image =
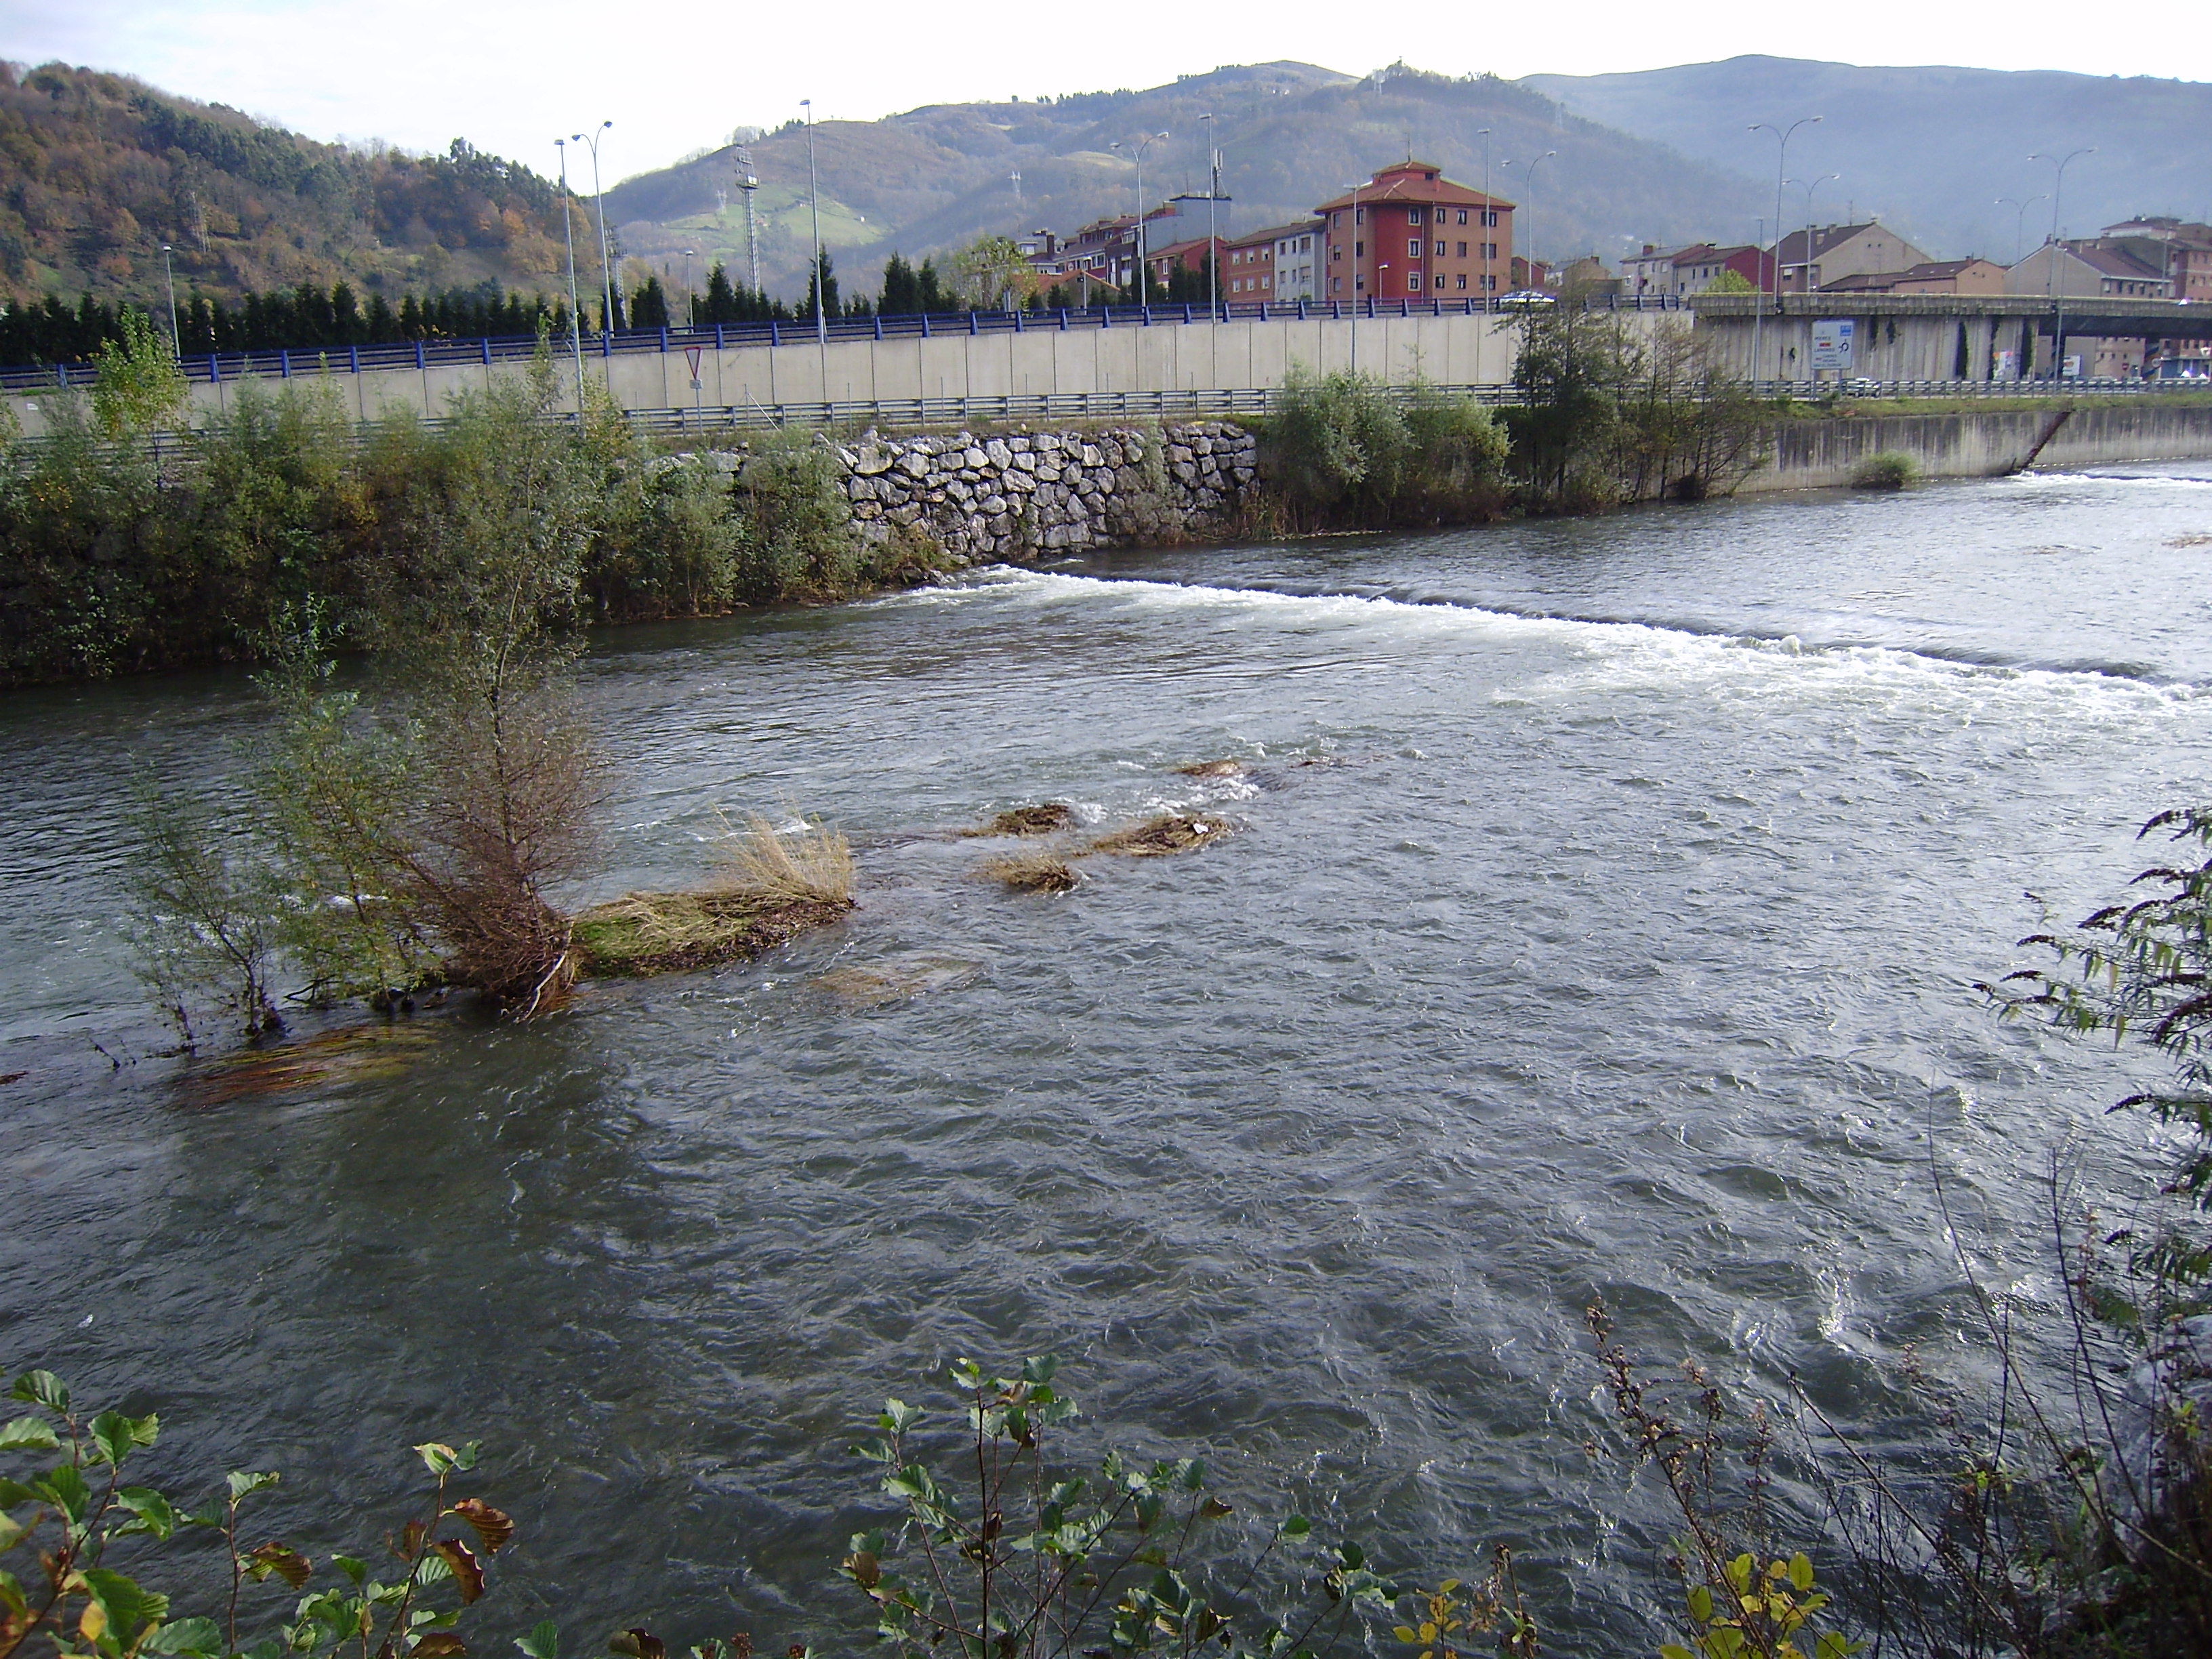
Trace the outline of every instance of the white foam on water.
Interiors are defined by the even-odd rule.
[[[1306,595],[992,567],[941,594],[1034,609],[1066,605],[1107,606],[1125,612],[1248,617],[1277,623],[1304,637],[1326,632],[1369,633],[1380,646],[1399,647],[1424,639],[1556,646],[1576,660],[1499,693],[1511,701],[1535,701],[1599,687],[1616,689],[1717,686],[1741,693],[1808,694],[1824,700],[1840,696],[1885,705],[1924,704],[1928,714],[1971,720],[1985,708],[2039,706],[2072,718],[2125,720],[2174,713],[2199,699],[2200,688],[2190,684],[2155,684],[2084,670],[1966,664],[1885,646],[1807,647],[1795,635],[1777,640],[1670,629],[1644,623],[1527,617],[1469,605],[1350,595]]]

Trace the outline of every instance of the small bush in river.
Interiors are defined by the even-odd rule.
[[[1883,451],[1867,457],[1855,465],[1849,479],[1853,489],[1873,491],[1895,491],[1903,489],[1917,479],[1920,470],[1912,457],[1899,452]]]

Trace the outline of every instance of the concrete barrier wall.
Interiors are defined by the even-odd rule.
[[[1455,315],[1334,320],[1283,319],[1061,330],[1044,325],[1020,332],[799,343],[704,352],[696,402],[707,410],[834,401],[977,398],[1042,393],[1259,389],[1280,386],[1294,363],[1324,373],[1352,367],[1397,384],[1419,378],[1449,385],[1503,384],[1510,379],[1521,325],[1509,316]],[[460,364],[327,374],[357,419],[405,410],[442,415],[457,392],[483,387],[493,376],[521,373],[518,365]],[[623,408],[663,410],[693,406],[688,358],[681,352],[639,352],[602,357],[585,354],[583,373],[605,380]],[[236,383],[192,386],[195,410],[217,410],[236,394]],[[43,431],[42,393],[11,398],[27,433]],[[573,386],[573,359],[563,356],[557,363],[565,386]],[[1664,320],[1654,313],[1626,319],[1648,327]]]
[[[1929,477],[1997,477],[2021,469],[2033,454],[2037,467],[2049,469],[2136,460],[2212,459],[2212,403],[2199,406],[2099,403],[2063,411],[2051,410],[1793,420],[1778,424],[1774,459],[1741,488],[1747,493],[1848,484],[1854,467],[1871,455],[1889,450],[1911,456]]]

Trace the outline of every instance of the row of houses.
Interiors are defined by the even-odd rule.
[[[1812,228],[1790,234],[1772,248],[1704,243],[1668,249],[1650,245],[1623,262],[1620,283],[1624,293],[1686,295],[1708,291],[1732,272],[1752,289],[1769,292],[1868,294],[2056,295],[2212,301],[2212,225],[2148,216],[2110,227],[2093,238],[2050,240],[2009,266],[1983,258],[1936,260],[1879,222]]]
[[[1142,215],[1112,216],[1092,222],[1063,240],[1050,231],[1035,231],[1020,244],[1040,284],[1057,286],[1085,300],[1093,283],[1120,292],[1135,287],[1140,258],[1154,285],[1167,285],[1179,270],[1202,273],[1212,251],[1219,297],[1227,303],[1495,295],[1524,285],[1531,273],[1512,248],[1515,204],[1448,179],[1432,164],[1412,160],[1381,169],[1362,185],[1316,206],[1309,218],[1234,235],[1209,235],[1203,228],[1209,200],[1205,196],[1174,198]]]

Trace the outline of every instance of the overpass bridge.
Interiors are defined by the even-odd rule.
[[[1816,319],[1856,319],[1854,377],[1878,381],[1991,381],[1999,380],[2000,353],[2043,376],[2057,358],[2053,331],[2063,325],[2066,339],[2129,337],[2169,342],[2212,340],[2212,306],[2188,302],[2097,296],[1815,295],[1694,296],[1686,301],[1697,332],[1712,342],[1728,368],[1751,380],[1793,382],[1811,380],[1811,328]]]
[[[1494,401],[1509,397],[1522,313],[1495,301],[1399,301],[1351,306],[1310,302],[1208,309],[1189,306],[836,319],[818,337],[811,323],[633,331],[557,351],[555,361],[570,398],[580,369],[647,424],[663,428],[861,420],[923,422],[983,419],[1060,419],[1259,411],[1296,366],[1323,373],[1351,368],[1397,386],[1421,380]],[[1860,319],[1855,378],[1926,396],[2024,390],[1995,374],[2002,351],[2041,365],[2051,362],[2051,301],[2023,296],[1765,296],[1741,295],[1621,301],[1607,307],[1626,327],[1648,336],[1687,325],[1712,341],[1729,367],[1780,390],[1808,383],[1812,322],[1840,316]],[[404,411],[434,419],[446,413],[454,395],[520,370],[536,349],[532,337],[185,358],[194,410],[219,411],[249,379],[266,386],[307,380],[330,387],[362,421]],[[2068,336],[2105,334],[2169,339],[2212,338],[2212,306],[2071,298],[2063,302]],[[90,381],[83,369],[0,373],[0,383],[27,433],[41,433],[52,392]],[[2134,382],[2095,387],[2069,381],[2069,391],[2133,391]]]

